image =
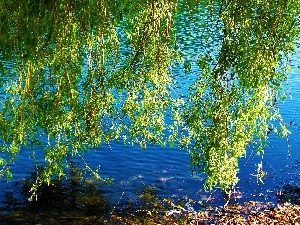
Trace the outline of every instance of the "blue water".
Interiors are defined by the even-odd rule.
[[[114,182],[110,185],[100,187],[104,194],[111,199],[111,204],[116,204],[120,199],[120,205],[125,202],[135,203],[139,198],[136,191],[140,191],[144,186],[151,185],[157,189],[159,195],[180,199],[186,197],[190,198],[198,202],[220,204],[224,204],[220,191],[204,192],[203,187],[203,181],[205,177],[203,174],[193,175],[189,163],[189,156],[186,151],[177,148],[154,146],[148,146],[146,150],[141,150],[137,145],[124,145],[117,143],[112,143],[88,152],[85,156],[86,163],[95,170],[100,164],[100,173],[103,178],[113,178]],[[300,61],[300,50],[292,59],[292,66],[293,70],[289,75],[288,82],[283,86],[290,94],[285,101],[279,101],[279,108],[285,123],[291,124],[288,127],[291,133],[288,138],[281,138],[270,133],[269,144],[266,148],[263,156],[257,156],[255,147],[249,146],[246,157],[240,160],[240,169],[239,176],[240,180],[235,188],[243,193],[241,201],[254,200],[276,203],[277,199],[275,194],[279,187],[287,183],[300,183],[299,171],[300,167],[299,141],[300,125],[300,95],[299,91],[300,81]],[[184,95],[188,86],[193,82],[198,71],[195,63],[200,53],[208,49],[201,49],[196,43],[201,37],[201,30],[195,30],[198,24],[187,27],[182,20],[181,26],[185,27],[182,36],[178,35],[178,40],[185,44],[179,46],[183,51],[194,53],[189,58],[184,58],[192,63],[191,73],[184,75],[183,68],[174,66],[171,71],[172,75],[177,77],[177,81],[174,85],[176,92]],[[0,202],[6,191],[14,191],[14,182],[26,178],[34,168],[34,163],[30,151],[23,149],[17,161],[11,166],[14,176],[11,182],[7,183],[4,179],[0,179],[2,191],[0,195]],[[261,182],[256,177],[257,164],[261,161],[267,174]],[[188,42],[184,42],[187,34],[191,34]],[[215,35],[210,42],[217,40],[219,36]]]
[[[159,195],[171,197],[174,199],[180,199],[186,197],[193,199],[197,202],[219,204],[223,204],[224,202],[219,191],[207,192],[203,191],[203,181],[205,176],[203,174],[193,175],[189,163],[189,156],[186,151],[177,148],[154,146],[150,146],[145,150],[141,150],[138,146],[132,145],[124,145],[117,143],[112,143],[109,145],[103,146],[95,150],[90,150],[85,157],[86,162],[90,167],[95,169],[100,165],[100,173],[103,178],[114,178],[114,182],[110,185],[101,187],[102,192],[111,199],[111,203],[115,204],[120,200],[120,204],[127,202],[135,203],[138,199],[137,191],[139,191],[146,185],[150,185],[154,187],[158,190]],[[299,171],[300,167],[299,141],[300,125],[300,104],[299,84],[300,86],[299,52],[292,58],[292,66],[293,70],[289,75],[288,83],[284,84],[285,89],[289,95],[285,101],[279,101],[279,108],[285,123],[289,124],[288,128],[291,133],[287,138],[281,138],[271,133],[269,139],[269,143],[263,156],[257,156],[255,146],[249,146],[246,157],[240,160],[240,169],[239,176],[240,180],[237,185],[236,189],[242,192],[242,197],[239,201],[255,200],[276,203],[277,199],[276,195],[276,191],[286,183],[300,184],[300,175]],[[6,191],[12,191],[14,188],[14,181],[20,181],[28,176],[29,173],[33,171],[34,166],[30,151],[23,149],[18,159],[12,166],[12,170],[14,174],[13,180],[8,183],[2,179],[1,182],[2,195],[0,197],[3,197]],[[256,177],[257,164],[262,160],[263,168],[268,174],[262,179],[263,183]]]

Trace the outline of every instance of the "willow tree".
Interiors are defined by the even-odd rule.
[[[299,33],[299,9],[297,1],[282,0],[274,1],[229,1],[225,0],[214,8],[209,4],[207,8],[210,17],[217,18],[210,23],[215,25],[214,32],[219,31],[218,40],[211,38],[217,44],[217,52],[204,52],[199,56],[198,65],[201,71],[190,89],[190,94],[183,115],[189,127],[189,139],[192,140],[190,150],[193,165],[197,166],[208,175],[206,182],[207,188],[218,187],[224,190],[229,190],[237,183],[238,159],[246,155],[246,147],[255,141],[257,145],[257,153],[262,154],[267,138],[267,134],[274,129],[273,119],[281,123],[279,129],[275,128],[279,134],[285,136],[288,132],[280,116],[276,103],[282,96],[282,84],[287,78],[288,66],[287,61],[290,54],[294,49],[294,43]],[[262,175],[261,165],[259,165],[258,176]],[[213,36],[210,31],[206,34]],[[207,41],[207,45],[213,45]]]
[[[43,151],[46,166],[39,174],[32,190],[33,194],[43,182],[50,183],[53,177],[62,178],[65,174],[64,168],[68,166],[67,157],[72,156],[82,156],[86,150],[114,140],[137,143],[143,147],[148,143],[165,144],[163,131],[167,128],[164,122],[165,113],[177,102],[170,95],[169,86],[171,82],[168,72],[168,67],[176,55],[173,49],[169,47],[172,16],[175,4],[171,2],[157,1],[150,2],[128,1],[121,3],[110,1],[76,1],[70,0],[48,1],[0,1],[0,24],[1,90],[2,94],[1,101],[0,131],[2,156],[0,161],[2,175],[11,176],[9,164],[17,158],[21,146],[31,146],[33,158],[37,160],[35,151]],[[96,171],[90,171],[96,178],[100,178]]]
[[[32,190],[33,195],[41,183],[51,183],[52,177],[63,178],[65,174],[69,156],[83,156],[87,149],[97,147],[114,140],[126,143],[135,143],[145,148],[147,144],[162,144],[178,143],[188,148],[192,157],[192,163],[199,166],[208,175],[207,187],[217,187],[227,190],[234,186],[237,180],[238,159],[244,155],[246,146],[256,138],[260,141],[262,148],[268,129],[269,120],[279,116],[274,104],[281,86],[281,82],[286,79],[286,69],[283,63],[286,56],[291,51],[298,32],[297,23],[297,2],[292,0],[280,1],[213,1],[205,2],[197,1],[163,0],[143,1],[127,0],[123,2],[105,0],[101,1],[93,0],[72,1],[68,0],[46,1],[0,1],[0,39],[1,93],[0,112],[1,176],[12,176],[8,166],[17,158],[22,146],[26,146],[36,161],[36,151],[43,151],[45,168],[39,172]],[[214,52],[204,51],[198,62],[200,73],[192,86],[186,104],[173,90],[174,77],[169,73],[173,63],[181,60],[182,53],[176,48],[176,27],[173,18],[184,11],[186,5],[192,16],[194,10],[204,10],[209,15],[206,19],[198,18],[208,31],[218,30],[220,34]],[[209,37],[204,35],[200,45],[212,44]],[[173,119],[171,124],[165,122],[166,114],[171,114]],[[100,175],[86,167],[97,179]],[[188,129],[187,133],[182,134],[178,131],[183,128]]]

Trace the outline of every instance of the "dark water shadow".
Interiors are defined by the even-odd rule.
[[[4,197],[0,203],[0,225],[21,224],[148,224],[155,221],[167,221],[185,224],[193,215],[199,215],[199,212],[213,212],[217,209],[214,203],[210,204],[185,197],[176,201],[174,199],[160,196],[159,190],[155,184],[151,185],[145,185],[135,192],[135,201],[124,198],[117,203],[112,201],[105,191],[104,184],[97,182],[93,179],[83,178],[78,173],[79,169],[76,164],[70,170],[65,180],[58,180],[54,179],[50,185],[42,184],[38,191],[37,199],[28,201],[31,195],[30,189],[36,177],[36,172],[32,172],[26,179],[14,183],[11,188],[6,191]],[[278,203],[289,202],[295,204],[299,204],[300,188],[299,186],[289,184],[281,187],[277,193]],[[228,203],[233,208],[235,204],[239,206],[243,204],[233,200]]]
[[[110,212],[109,199],[102,194],[101,187],[102,184],[91,179],[84,179],[77,177],[76,168],[72,168],[74,173],[69,174],[65,180],[53,180],[50,185],[43,184],[38,188],[37,198],[34,198],[30,201],[28,200],[31,196],[30,190],[33,182],[35,182],[36,172],[32,172],[27,178],[19,182],[15,182],[12,188],[6,192],[4,198],[1,202],[0,213],[0,224],[85,224],[101,224],[105,223],[107,216]]]
[[[169,198],[159,196],[159,191],[155,185],[146,185],[135,192],[136,200],[122,199],[120,203],[111,202],[102,190],[101,184],[90,179],[82,179],[76,176],[76,172],[64,180],[53,180],[50,185],[42,184],[38,191],[37,199],[31,201],[27,201],[30,197],[30,189],[32,184],[35,180],[36,172],[32,172],[24,181],[15,182],[12,188],[6,191],[4,199],[1,201],[0,214],[0,224],[6,225],[15,224],[144,224],[156,220],[162,220],[168,212],[177,211],[183,209],[185,213],[190,208],[192,209],[196,203],[190,199],[182,199],[176,202]],[[174,217],[174,221],[179,219]]]

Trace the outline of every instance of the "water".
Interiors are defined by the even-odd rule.
[[[149,146],[146,150],[142,150],[136,145],[122,145],[116,142],[100,147],[95,150],[90,150],[85,156],[86,163],[95,170],[100,164],[100,173],[103,178],[113,178],[114,182],[110,185],[100,187],[104,195],[109,197],[112,205],[121,205],[130,202],[137,202],[138,196],[137,191],[148,185],[155,187],[159,195],[176,199],[187,197],[202,203],[224,204],[224,200],[219,191],[207,192],[203,191],[203,183],[205,176],[201,174],[194,176],[189,165],[190,158],[186,151],[171,147]],[[277,137],[270,133],[269,143],[263,156],[257,156],[253,147],[249,146],[246,157],[240,160],[240,169],[239,176],[240,180],[237,185],[236,189],[242,192],[241,201],[254,200],[277,203],[276,193],[277,189],[287,183],[299,183],[300,156],[299,152],[300,108],[300,96],[298,87],[300,86],[300,64],[297,60],[300,56],[299,50],[292,60],[293,72],[290,73],[288,83],[284,86],[290,91],[290,97],[285,102],[279,101],[279,107],[285,123],[290,124],[289,129],[291,133],[287,139]],[[195,26],[188,27],[182,24],[185,28],[184,35],[177,37],[184,42],[184,36],[188,33],[193,34],[189,41],[179,46],[183,51],[194,53],[188,59],[192,64],[191,73],[184,75],[182,67],[174,67],[171,72],[179,78],[175,84],[176,91],[184,95],[188,86],[195,80],[194,74],[198,72],[195,62],[198,57],[205,49],[201,49],[196,43],[201,37],[201,31],[197,31],[195,36]],[[12,181],[8,183],[2,178],[0,200],[4,198],[5,193],[14,191],[14,182],[18,182],[27,177],[29,173],[33,171],[34,166],[30,151],[23,149],[18,159],[12,166],[14,176]],[[262,180],[263,184],[256,176],[257,164],[263,162],[263,170],[268,173]],[[42,149],[38,149],[37,154],[41,156]],[[214,39],[218,40],[219,36],[215,35]],[[79,158],[79,162],[83,163]]]
[[[248,148],[247,158],[240,160],[240,166],[241,170],[239,175],[241,180],[238,184],[238,186],[244,193],[245,200],[254,196],[261,200],[268,201],[276,201],[275,193],[279,188],[288,183],[299,185],[300,180],[299,171],[300,156],[299,151],[299,143],[300,139],[299,134],[300,126],[300,107],[299,103],[300,99],[299,88],[300,83],[299,54],[299,48],[296,54],[292,57],[291,64],[293,70],[290,74],[287,83],[283,85],[288,95],[286,101],[279,101],[279,109],[285,124],[288,124],[288,128],[291,133],[287,138],[281,138],[272,133],[269,135],[269,144],[265,148],[263,156],[257,156],[254,149]],[[255,175],[256,163],[263,162],[263,168],[267,173],[266,177],[262,180],[264,183],[260,182]]]
[[[103,178],[113,178],[114,182],[110,185],[100,187],[105,196],[109,197],[112,205],[119,203],[120,206],[128,202],[135,203],[138,199],[137,191],[141,190],[145,186],[152,186],[156,188],[160,196],[170,197],[174,199],[180,199],[186,197],[193,199],[197,202],[219,204],[224,204],[220,191],[208,192],[204,192],[203,186],[204,175],[193,176],[189,164],[189,156],[187,152],[176,147],[172,148],[170,147],[150,146],[145,150],[141,150],[138,146],[132,145],[124,145],[117,143],[112,143],[109,145],[103,146],[95,150],[90,150],[85,157],[86,162],[91,168],[95,169],[100,165],[100,173]],[[255,148],[250,146],[248,149],[246,157],[240,160],[240,171],[239,176],[240,180],[237,185],[236,189],[242,192],[242,197],[240,201],[253,200],[276,203],[277,200],[276,191],[285,184],[290,183],[299,184],[300,180],[299,172],[300,166],[299,142],[300,124],[300,96],[298,88],[300,84],[300,74],[299,63],[297,59],[299,52],[293,58],[292,64],[293,70],[289,75],[289,79],[285,87],[290,92],[290,96],[284,102],[279,100],[279,108],[285,123],[289,124],[288,128],[291,133],[287,138],[281,138],[271,133],[269,140],[269,145],[265,148],[265,152],[263,156],[257,156]],[[13,181],[8,183],[4,180],[1,180],[1,185],[2,193],[0,197],[4,197],[5,192],[14,191],[14,181],[20,181],[26,177],[32,172],[34,167],[30,151],[23,149],[18,159],[12,166],[12,170],[14,174]],[[262,161],[263,165],[263,170],[268,173],[261,181],[256,177],[257,164]],[[40,149],[37,153],[42,153]]]

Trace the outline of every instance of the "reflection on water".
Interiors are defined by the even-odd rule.
[[[105,178],[114,178],[114,182],[110,185],[100,186],[91,185],[91,183],[83,183],[82,187],[74,183],[55,183],[51,186],[42,187],[39,194],[39,201],[28,202],[29,192],[29,184],[21,180],[33,170],[33,165],[29,155],[21,154],[19,160],[12,165],[14,174],[14,182],[6,183],[5,179],[0,181],[2,190],[1,197],[1,211],[7,212],[14,211],[14,218],[24,218],[24,214],[43,216],[47,214],[52,215],[66,213],[65,218],[72,216],[82,218],[96,215],[103,215],[102,221],[112,211],[114,206],[125,211],[141,203],[140,194],[137,190],[149,185],[162,197],[169,197],[175,201],[186,197],[195,201],[193,208],[198,209],[205,204],[224,204],[225,202],[220,192],[205,193],[202,189],[204,176],[200,174],[193,176],[189,165],[189,157],[186,152],[176,148],[162,148],[153,146],[144,151],[135,146],[125,146],[113,142],[109,146],[105,146],[95,151],[91,150],[87,155],[86,162],[95,169],[100,163],[101,167],[100,173]],[[266,173],[262,184],[256,175],[257,164],[261,161],[261,157],[256,155],[256,150],[250,146],[245,159],[240,160],[239,182],[236,189],[241,192],[236,201],[256,200],[276,203],[278,199],[276,195],[277,190],[288,183],[299,184],[299,171],[300,167],[299,150],[299,131],[300,127],[299,108],[300,95],[297,86],[299,86],[299,69],[295,68],[294,72],[290,75],[290,80],[288,84],[292,98],[288,98],[284,103],[280,102],[279,106],[285,122],[290,124],[288,129],[292,132],[286,140],[270,134],[270,143],[265,149],[263,160],[263,168]],[[38,217],[30,220],[34,222],[42,221]],[[75,159],[80,163],[80,159]],[[99,221],[102,218],[98,216]]]
[[[119,201],[112,204],[111,199],[107,197],[104,191],[106,186],[104,186],[91,179],[82,179],[79,172],[78,163],[72,163],[66,177],[63,181],[53,180],[50,186],[45,184],[40,187],[37,200],[28,201],[30,188],[36,177],[36,172],[31,173],[31,175],[22,181],[14,183],[10,190],[5,190],[0,209],[0,223],[3,224],[57,224],[61,223],[82,224],[119,224],[124,218],[129,216],[135,224],[139,224],[145,221],[145,217],[150,213],[152,218],[160,219],[169,212],[173,214],[175,209],[188,210],[193,213],[195,206],[207,208],[205,204],[200,204],[193,200],[186,197],[174,202],[171,198],[160,196],[156,184],[144,185],[134,191],[135,199],[123,197],[124,199],[120,198]],[[163,179],[162,182],[168,181]]]
[[[0,195],[2,202],[1,211],[21,210],[26,214],[26,210],[40,211],[45,213],[49,210],[54,210],[57,214],[62,210],[69,209],[78,213],[93,214],[106,214],[116,206],[123,208],[140,203],[140,194],[135,191],[150,185],[161,197],[169,197],[176,200],[186,197],[195,201],[195,209],[203,204],[225,204],[224,199],[219,191],[208,193],[202,189],[204,174],[193,175],[189,163],[190,158],[186,152],[177,148],[151,146],[145,151],[134,145],[125,146],[118,143],[113,143],[89,152],[86,156],[86,163],[95,170],[101,164],[100,174],[105,178],[113,178],[114,182],[110,185],[100,186],[90,183],[71,182],[67,183],[55,183],[50,186],[43,186],[40,191],[39,201],[27,202],[29,195],[29,183],[22,179],[32,172],[34,167],[30,153],[23,150],[18,159],[12,166],[12,171],[14,175],[13,181],[8,183],[2,178],[1,185],[2,191]],[[299,158],[300,102],[299,86],[300,82],[300,71],[297,60],[298,53],[294,58],[294,71],[290,74],[289,81],[286,86],[289,90],[292,97],[283,102],[279,102],[279,107],[284,120],[289,126],[291,133],[288,139],[282,139],[270,133],[270,143],[265,149],[265,153],[263,157],[256,155],[255,147],[249,146],[246,157],[240,161],[240,171],[239,176],[240,180],[236,188],[240,193],[238,201],[256,200],[277,202],[276,192],[278,188],[290,182],[299,183],[300,156]],[[188,60],[193,64],[189,74],[183,74],[184,69],[178,65],[171,69],[172,74],[177,76],[176,90],[184,96],[188,87],[195,79],[194,73],[198,72],[195,62],[197,58],[202,51],[196,43],[200,37],[195,34],[194,27],[199,27],[196,23],[190,27],[185,26],[182,36],[178,36],[178,41],[186,44],[178,46],[184,51],[192,51],[193,55]],[[257,165],[262,159],[263,169],[266,173],[261,182],[256,175]],[[184,37],[189,34],[192,38],[186,43]],[[73,159],[77,162],[82,163],[81,159]],[[211,41],[218,39],[216,34]],[[188,16],[183,15],[186,19]]]
[[[31,201],[27,201],[30,197],[29,191],[36,177],[36,172],[31,173],[31,175],[22,181],[15,182],[11,189],[5,191],[1,207],[0,222],[11,224],[37,224],[56,224],[60,222],[72,224],[86,224],[90,222],[99,224],[103,224],[107,217],[111,211],[108,199],[103,195],[99,186],[94,180],[82,179],[78,172],[81,170],[77,167],[78,163],[71,163],[71,167],[67,174],[66,178],[62,181],[57,180],[53,180],[51,184],[52,185],[42,184],[38,192],[38,199],[34,199]]]
[[[9,224],[37,223],[48,224],[55,224],[64,218],[69,222],[76,219],[81,224],[81,220],[85,218],[89,219],[92,216],[97,216],[97,222],[102,223],[109,212],[108,202],[107,198],[102,195],[101,191],[97,188],[98,186],[95,182],[78,177],[78,169],[74,163],[67,175],[67,179],[63,181],[53,180],[52,184],[49,186],[45,184],[40,187],[38,194],[38,200],[28,201],[30,188],[36,177],[36,172],[33,173],[23,181],[15,182],[11,189],[5,191],[2,201],[0,220]]]

